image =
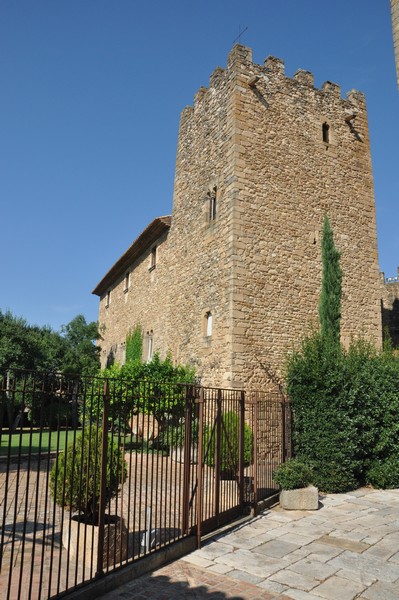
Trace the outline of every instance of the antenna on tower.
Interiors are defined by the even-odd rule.
[[[241,38],[244,33],[248,30],[248,26],[245,27],[245,29],[241,30],[241,25],[239,25],[239,33],[237,37],[233,42],[233,46],[236,43],[241,43]]]

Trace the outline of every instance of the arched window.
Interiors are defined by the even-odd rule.
[[[327,122],[324,122],[322,126],[322,134],[323,142],[328,143],[330,142],[330,132],[329,134],[330,127]]]

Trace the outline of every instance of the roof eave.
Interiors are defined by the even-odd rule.
[[[171,222],[171,216],[156,217],[136,239],[123,255],[120,257],[94,289],[91,294],[100,296],[111,287],[115,280],[119,278],[134,261],[140,256],[158,239],[170,228]]]

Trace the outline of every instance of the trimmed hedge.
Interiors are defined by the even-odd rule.
[[[310,485],[313,480],[313,471],[307,464],[297,459],[292,459],[282,464],[273,472],[273,480],[284,490],[290,490],[304,488]]]
[[[322,338],[318,332],[303,341],[301,349],[290,356],[287,371],[287,390],[293,405],[294,427],[294,454],[314,467],[314,483],[325,492],[343,492],[368,483],[384,487],[393,485],[399,478],[388,478],[388,472],[399,456],[399,358],[389,347],[380,352],[364,341],[353,342],[348,351]]]

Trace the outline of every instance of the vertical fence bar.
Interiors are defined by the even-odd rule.
[[[239,404],[240,409],[239,416],[239,471],[238,475],[239,495],[239,502],[241,509],[243,509],[244,503],[244,454],[245,450],[244,446],[245,442],[244,434],[245,422],[245,392],[241,391],[240,395]]]
[[[282,462],[285,462],[287,459],[286,433],[286,408],[284,398],[282,398],[280,402],[281,408],[282,433],[281,437],[282,441]]]
[[[198,426],[198,447],[197,470],[197,535],[197,548],[201,548],[201,535],[202,513],[203,491],[202,483],[203,479],[203,442],[204,420],[204,391],[202,387],[200,389],[200,397],[198,401],[199,407],[199,412],[198,417],[199,421]]]
[[[219,513],[220,509],[220,487],[221,465],[221,437],[222,415],[222,390],[218,388],[217,393],[217,412],[216,433],[216,437],[215,450],[216,454],[215,461],[215,506],[214,510],[217,521],[218,522]]]
[[[184,445],[183,481],[183,500],[182,523],[182,530],[184,535],[188,534],[189,513],[190,491],[190,465],[191,443],[191,425],[192,403],[192,386],[186,386],[185,395],[185,411],[184,424],[185,428]]]
[[[254,413],[253,411],[254,417],[254,509],[255,517],[257,514],[258,492],[258,473],[259,467],[258,444],[258,392],[255,392],[254,397]]]
[[[96,577],[103,575],[104,534],[105,524],[106,493],[107,481],[107,473],[108,429],[109,403],[109,383],[107,379],[104,383],[103,406],[101,451],[100,482],[99,510],[98,535],[98,542],[97,565]]]

